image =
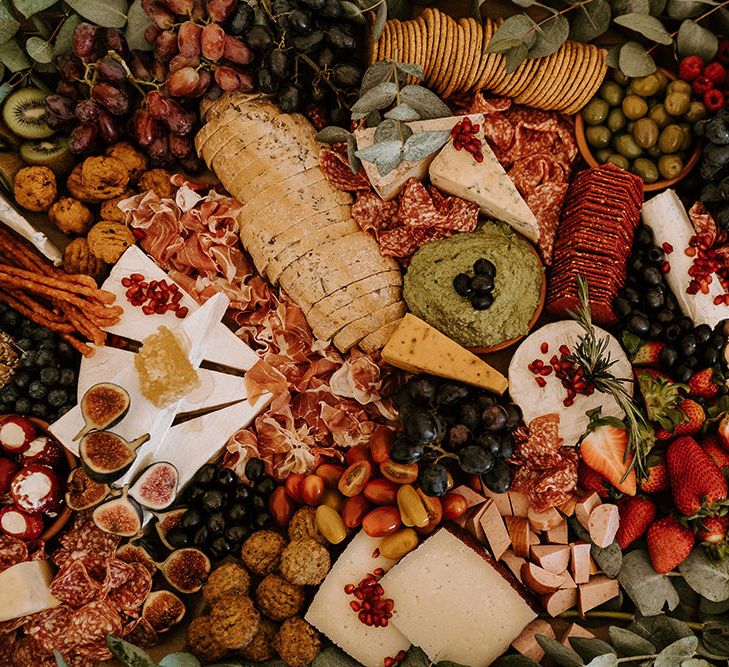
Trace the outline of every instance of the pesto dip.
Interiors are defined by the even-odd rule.
[[[403,295],[409,309],[415,315],[466,347],[483,347],[495,345],[508,339],[528,333],[528,323],[538,306],[543,270],[528,242],[507,226],[499,223],[485,222],[474,232],[457,234],[451,237],[430,242],[418,249],[412,259],[404,279]],[[474,276],[473,265],[480,257],[490,260],[496,268],[492,306],[486,310],[475,310],[469,299],[458,295],[453,286],[454,277],[461,272]]]

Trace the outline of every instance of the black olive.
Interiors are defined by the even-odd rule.
[[[699,363],[698,357],[695,355],[691,355],[684,358],[684,364],[693,370],[695,370]]]
[[[395,405],[398,409],[402,409],[405,406],[411,403],[413,399],[408,389],[407,385],[398,388],[393,396],[393,398]]]
[[[617,297],[613,303],[613,308],[615,313],[621,320],[628,316],[632,312],[632,307],[630,303],[623,297]]]
[[[199,548],[206,548],[208,545],[210,537],[210,534],[206,526],[201,526],[193,535],[192,541],[193,545]]]
[[[255,493],[263,496],[267,496],[271,494],[275,488],[276,484],[274,480],[270,477],[265,477],[256,483],[255,488]]]
[[[231,505],[226,509],[225,514],[225,519],[233,523],[236,523],[241,521],[245,518],[247,513],[247,509],[245,505],[241,503],[237,502]]]
[[[682,355],[685,357],[695,354],[697,347],[697,341],[696,337],[692,334],[685,334],[679,341],[679,349]]]
[[[172,547],[176,548],[176,549],[188,547],[191,541],[188,532],[180,527],[176,527],[169,530],[166,535],[166,539]]]
[[[210,545],[210,551],[212,556],[217,559],[221,559],[232,552],[232,548],[229,542],[223,537],[218,537],[214,539]]]
[[[648,331],[650,327],[650,323],[644,315],[634,314],[627,320],[626,326],[629,331],[637,335],[645,335]]]
[[[217,471],[217,467],[213,464],[205,464],[197,472],[194,477],[193,483],[201,485],[209,485],[214,481]]]
[[[494,264],[489,260],[485,258],[480,258],[474,263],[473,268],[475,274],[480,275],[485,275],[489,276],[493,278],[496,274],[496,268]]]
[[[419,376],[409,381],[406,387],[412,399],[420,403],[428,405],[432,405],[435,400],[438,390],[438,386],[435,381],[425,376]]]
[[[647,285],[651,287],[656,287],[662,283],[663,279],[663,274],[657,267],[653,266],[648,266],[643,270],[642,275],[643,282]]]
[[[648,338],[653,340],[662,338],[664,333],[664,327],[660,323],[654,322],[650,326],[647,336]]]
[[[678,324],[682,331],[687,332],[693,329],[693,323],[690,317],[684,316],[679,319]]]
[[[247,479],[254,482],[263,476],[265,471],[265,464],[260,458],[250,458],[245,465],[245,475]]]
[[[645,264],[640,256],[636,255],[632,255],[629,261],[628,266],[631,272],[638,274],[642,271],[645,266]]]
[[[669,369],[673,367],[677,363],[678,359],[678,352],[675,347],[670,346],[666,346],[659,352],[659,361],[662,367]]]
[[[665,339],[671,342],[677,341],[681,333],[680,327],[675,323],[674,323],[667,326],[664,332]]]
[[[493,294],[489,292],[485,294],[479,295],[474,296],[471,300],[472,308],[479,311],[488,309],[493,305],[494,299]]]
[[[657,266],[661,266],[665,260],[665,254],[662,248],[658,246],[653,246],[648,250],[647,255],[648,260],[653,264]]]
[[[360,68],[354,65],[348,64],[338,64],[333,69],[333,78],[335,83],[346,89],[350,89],[358,85],[361,80],[362,72]]]
[[[323,42],[325,35],[321,30],[315,30],[305,35],[297,35],[292,40],[292,44],[297,51],[305,53],[309,53],[317,47]]]
[[[487,473],[481,475],[481,479],[485,486],[491,491],[495,493],[504,493],[509,490],[513,476],[512,468],[504,461],[497,461],[493,468]]]
[[[654,238],[653,233],[651,229],[645,225],[641,224],[636,229],[634,237],[634,243],[645,248],[650,246],[654,244]]]
[[[258,495],[254,495],[252,499],[252,506],[255,512],[261,512],[267,509],[268,505],[267,499],[262,496]]]
[[[712,334],[712,331],[710,326],[706,324],[702,324],[694,328],[693,333],[697,340],[700,345],[706,344],[709,340]]]
[[[18,414],[23,415],[28,415],[32,406],[30,399],[22,397],[15,402],[13,411]]]
[[[206,490],[202,497],[201,502],[203,509],[209,512],[217,512],[222,508],[225,502],[225,497],[222,491],[216,489]]]
[[[680,383],[686,383],[690,379],[693,374],[692,370],[684,363],[677,365],[673,373],[675,380]]]
[[[196,529],[202,524],[204,517],[202,513],[197,509],[193,508],[189,508],[182,516],[180,522],[181,527],[187,530]]]
[[[467,298],[473,295],[474,291],[471,285],[471,277],[465,273],[458,273],[453,280],[453,287],[458,295]]]
[[[208,518],[206,525],[211,535],[222,535],[225,530],[226,526],[225,520],[223,514],[218,512],[218,513],[211,514]]]
[[[192,485],[186,490],[185,494],[185,498],[188,503],[196,505],[201,503],[203,497],[205,493],[206,489],[200,486]]]
[[[477,295],[482,296],[491,292],[494,288],[494,281],[492,276],[481,274],[471,278],[471,286]]]
[[[657,310],[663,307],[665,300],[664,290],[660,287],[655,287],[648,290],[645,295],[645,303],[648,308],[652,310]]]
[[[233,470],[229,468],[220,468],[216,474],[216,480],[218,485],[224,488],[230,487],[236,483],[237,478]]]
[[[290,72],[290,58],[288,53],[285,49],[277,48],[272,50],[268,56],[268,66],[274,75],[280,78],[284,78],[288,76]]]
[[[420,409],[414,409],[403,422],[405,432],[411,442],[424,445],[435,441],[437,436],[437,430],[435,422],[431,414]]]
[[[264,511],[257,514],[253,521],[253,525],[258,529],[262,529],[268,527],[272,522],[272,518],[269,513]]]
[[[325,0],[325,2],[318,12],[321,17],[331,19],[339,17],[341,14],[341,8],[339,0]]]
[[[37,400],[41,400],[45,398],[48,392],[48,387],[38,380],[35,380],[30,383],[27,390],[28,396],[32,399]],[[12,389],[12,386],[7,388]]]
[[[718,350],[720,350],[724,347],[726,342],[726,337],[722,334],[717,332],[712,334],[707,344],[708,346]]]
[[[236,546],[239,546],[250,536],[251,532],[246,526],[240,525],[232,525],[225,531],[225,536],[229,543]]]
[[[672,322],[675,318],[675,312],[671,309],[665,307],[660,309],[656,315],[656,322],[663,324],[668,324]]]
[[[710,347],[705,347],[701,353],[701,359],[703,363],[707,366],[712,366],[718,362],[719,358],[719,352],[717,349]]]

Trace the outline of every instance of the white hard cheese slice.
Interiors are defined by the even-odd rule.
[[[729,307],[723,304],[714,304],[714,298],[725,293],[715,275],[709,286],[708,294],[698,293],[694,295],[687,294],[686,290],[692,279],[688,272],[695,258],[686,255],[684,251],[688,248],[690,238],[696,234],[683,205],[674,191],[669,189],[647,201],[642,208],[642,220],[653,232],[656,245],[670,244],[674,249],[666,258],[670,265],[670,271],[665,275],[668,283],[683,313],[692,319],[695,325],[706,324],[712,327],[729,315]]]
[[[441,529],[400,561],[381,581],[386,594],[394,600],[393,623],[415,645],[420,646],[432,662],[447,660],[472,667],[486,667],[502,654],[537,615],[504,577],[476,551],[446,529]]]
[[[525,202],[484,138],[483,127],[476,136],[482,141],[483,162],[478,163],[467,150],[455,150],[452,140],[444,147],[431,164],[429,170],[431,183],[444,192],[457,196],[477,204],[483,214],[506,223],[531,241],[537,242],[539,238],[539,228],[536,218]]]
[[[35,560],[17,564],[0,573],[0,622],[32,614],[58,606],[60,602],[50,592],[50,584],[52,580],[51,568],[48,561]]]
[[[373,628],[362,624],[348,603],[356,598],[343,592],[347,584],[357,584],[377,567],[388,571],[396,562],[382,556],[374,557],[380,541],[360,531],[338,559],[318,590],[304,619],[315,627],[356,660],[366,667],[382,667],[386,658],[395,656],[400,651],[410,648],[410,642],[391,623],[386,627]],[[384,597],[390,597],[386,588]]]

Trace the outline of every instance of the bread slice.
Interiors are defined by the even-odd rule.
[[[309,321],[318,323],[330,317],[335,311],[348,305],[358,298],[385,287],[395,286],[402,289],[402,275],[399,269],[391,268],[385,271],[374,274],[344,286],[331,294],[319,300],[308,309],[305,313]]]
[[[302,151],[282,158],[269,164],[269,169],[256,178],[250,179],[244,175],[240,175],[231,183],[230,190],[240,201],[244,202],[258,194],[276,186],[276,183],[291,176],[296,175],[318,166],[318,158],[310,153]]]
[[[317,166],[287,177],[283,181],[278,181],[275,187],[271,187],[258,193],[242,202],[243,206],[243,212],[246,218],[254,218],[259,212],[273,201],[280,196],[281,191],[296,190],[300,188],[306,188],[312,185],[323,181],[325,178],[319,167]]]
[[[221,127],[207,140],[201,151],[200,155],[207,164],[208,168],[212,168],[212,161],[220,151],[227,152],[225,149],[230,142],[235,142],[240,143],[240,139],[232,128],[228,127]]]
[[[367,336],[360,341],[359,345],[362,350],[368,353],[381,349],[385,346],[397,329],[402,319],[398,319],[384,325]]]
[[[334,345],[341,351],[347,351],[368,335],[389,323],[400,319],[405,315],[406,307],[404,301],[398,300],[353,321],[338,332],[333,339]]]
[[[239,114],[236,110],[230,109],[219,117],[206,123],[197,134],[194,141],[196,150],[200,156],[203,148],[207,141],[223,127]]]

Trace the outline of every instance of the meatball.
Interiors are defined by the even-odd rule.
[[[210,615],[213,636],[218,643],[228,649],[238,650],[250,643],[258,630],[260,619],[260,615],[254,606],[252,601],[249,597],[235,592],[231,592],[217,599],[211,608]]]
[[[243,567],[236,563],[232,562],[226,562],[211,572],[202,590],[205,602],[209,605],[213,605],[220,598],[230,593],[236,593],[242,595],[247,595],[250,585],[250,577],[247,571]]]
[[[210,663],[215,662],[227,654],[227,649],[215,639],[212,633],[212,625],[210,616],[200,616],[193,619],[188,626],[186,634],[186,641],[192,652],[202,663]]]
[[[41,166],[31,166],[20,169],[15,176],[13,184],[13,194],[16,202],[25,209],[36,212],[47,211],[56,199],[57,193],[57,186],[55,174],[49,168]]]
[[[62,197],[51,206],[48,212],[49,219],[63,232],[70,235],[85,235],[89,230],[93,224],[93,215],[90,209],[80,201],[70,197]]]
[[[290,541],[306,538],[311,538],[322,544],[326,544],[326,539],[318,529],[315,519],[316,512],[314,508],[310,507],[302,507],[295,512],[288,525],[288,533]]]
[[[313,662],[321,650],[321,642],[318,632],[302,618],[297,617],[285,620],[274,640],[274,645],[280,656],[290,667],[305,667]]]
[[[88,157],[83,163],[75,166],[67,180],[67,187],[72,196],[82,201],[90,203],[98,203],[121,196],[126,190],[129,180],[129,173],[125,165],[119,160],[113,157],[99,156]]]
[[[260,611],[270,619],[278,621],[294,616],[302,610],[304,603],[304,590],[302,586],[296,585],[287,581],[279,575],[269,574],[258,586],[256,592],[256,598]]]
[[[93,254],[90,250],[86,239],[81,237],[75,239],[68,244],[64,250],[63,257],[63,268],[66,273],[71,274],[84,274],[93,277],[98,283],[107,271],[107,264]]]
[[[289,582],[300,585],[318,585],[323,581],[330,569],[331,565],[330,555],[327,549],[315,540],[310,538],[304,538],[290,543],[282,552],[280,566],[280,572]]]
[[[117,159],[124,164],[129,173],[129,181],[132,183],[136,182],[147,168],[148,164],[148,160],[146,155],[136,149],[130,144],[126,142],[120,142],[106,148],[106,155]]]
[[[161,198],[172,198],[175,190],[170,181],[172,175],[164,169],[156,168],[145,172],[140,179],[138,186],[140,193],[151,189]]]
[[[252,661],[261,662],[273,658],[276,654],[276,650],[274,647],[274,639],[279,629],[274,622],[268,619],[262,618],[259,625],[258,631],[249,644],[241,650],[241,655],[245,658]]]
[[[247,568],[253,573],[260,576],[266,576],[278,568],[281,554],[286,545],[286,540],[277,532],[265,530],[256,532],[247,539],[243,545],[241,555],[243,561]]]
[[[112,199],[104,201],[101,205],[99,212],[100,217],[104,220],[126,224],[126,213],[118,207],[119,202],[135,195],[134,191],[128,190],[121,195]]]

